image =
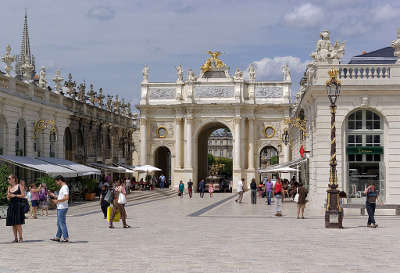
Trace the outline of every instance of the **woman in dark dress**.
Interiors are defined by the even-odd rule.
[[[15,175],[9,175],[8,182],[10,185],[7,192],[7,199],[9,200],[9,204],[7,212],[6,226],[12,226],[14,235],[15,238],[13,242],[23,242],[22,231],[22,225],[25,224],[24,203],[23,205],[22,199],[25,198],[25,191],[23,186],[17,183],[17,179]],[[17,232],[20,238],[18,240]]]

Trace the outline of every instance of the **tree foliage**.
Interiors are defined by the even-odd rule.
[[[7,190],[9,185],[8,182],[8,177],[11,173],[11,171],[9,167],[4,163],[3,162],[0,166],[0,205],[8,204],[7,203]]]

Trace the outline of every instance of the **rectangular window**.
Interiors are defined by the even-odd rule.
[[[348,146],[362,146],[362,135],[348,135]]]

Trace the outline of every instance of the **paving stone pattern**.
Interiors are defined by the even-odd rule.
[[[56,231],[56,218],[54,214],[34,220],[29,219],[24,227],[24,244],[11,244],[12,232],[10,228],[5,226],[5,221],[0,219],[0,243],[2,252],[0,258],[0,272],[190,272],[387,272],[400,272],[400,254],[399,238],[400,218],[395,216],[384,216],[376,217],[380,226],[377,230],[365,227],[367,218],[355,215],[346,217],[343,230],[325,229],[323,216],[310,210],[306,220],[296,219],[295,204],[284,202],[283,207],[283,217],[278,218],[273,216],[273,207],[267,207],[261,198],[256,205],[250,204],[250,195],[246,193],[242,204],[235,203],[233,199],[229,199],[230,194],[216,194],[211,199],[207,194],[203,200],[196,194],[192,200],[185,195],[183,199],[176,196],[161,198],[151,198],[146,202],[132,198],[127,209],[128,221],[132,229],[121,229],[121,223],[116,223],[116,229],[110,230],[95,203],[85,204],[71,208],[67,222],[72,242],[67,244],[50,242]],[[227,199],[216,206],[209,206],[224,199]],[[200,216],[193,216],[194,213],[201,210]]]

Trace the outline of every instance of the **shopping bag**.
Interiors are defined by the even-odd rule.
[[[110,223],[110,219],[112,214],[113,207],[111,206],[110,205],[107,209],[107,222]],[[120,212],[117,208],[117,211],[113,220],[113,222],[119,222],[120,220]]]

